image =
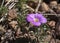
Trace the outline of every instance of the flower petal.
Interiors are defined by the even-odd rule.
[[[30,22],[34,21],[35,17],[35,15],[33,14],[28,14],[26,18],[28,22]]]
[[[38,18],[41,23],[46,23],[47,21],[47,19],[41,14],[36,14],[36,18]]]
[[[32,18],[36,17],[35,16],[35,14],[28,14],[28,16],[30,16]]]
[[[47,21],[48,20],[44,17],[41,17],[40,20],[41,23],[46,23]]]
[[[28,16],[26,17],[28,18],[26,18],[28,22],[32,22],[33,20],[34,19]]]
[[[44,16],[41,14],[36,13],[35,17],[38,18],[40,18]]]

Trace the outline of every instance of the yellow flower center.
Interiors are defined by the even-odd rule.
[[[40,20],[38,19],[36,17],[34,21],[37,22]]]

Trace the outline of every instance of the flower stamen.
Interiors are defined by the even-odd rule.
[[[39,19],[37,18],[36,17],[34,21],[36,22],[39,22]]]

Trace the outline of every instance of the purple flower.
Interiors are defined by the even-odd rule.
[[[37,14],[28,14],[26,19],[28,19],[26,20],[35,26],[40,26],[42,24],[47,22],[47,19],[41,14],[35,13]]]

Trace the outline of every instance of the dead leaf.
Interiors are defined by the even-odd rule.
[[[10,20],[16,18],[17,18],[17,13],[15,9],[10,9],[12,10],[9,10],[8,16],[8,20]]]
[[[6,32],[4,31],[7,31],[3,28],[5,27],[0,25],[0,31]]]
[[[48,24],[51,26],[55,26],[56,21],[55,23],[55,21],[50,21]]]
[[[46,3],[43,2],[42,5],[42,10],[45,11],[49,11],[50,8],[49,7]]]
[[[19,23],[16,21],[12,21],[9,23],[14,29],[15,27],[15,26]]]

